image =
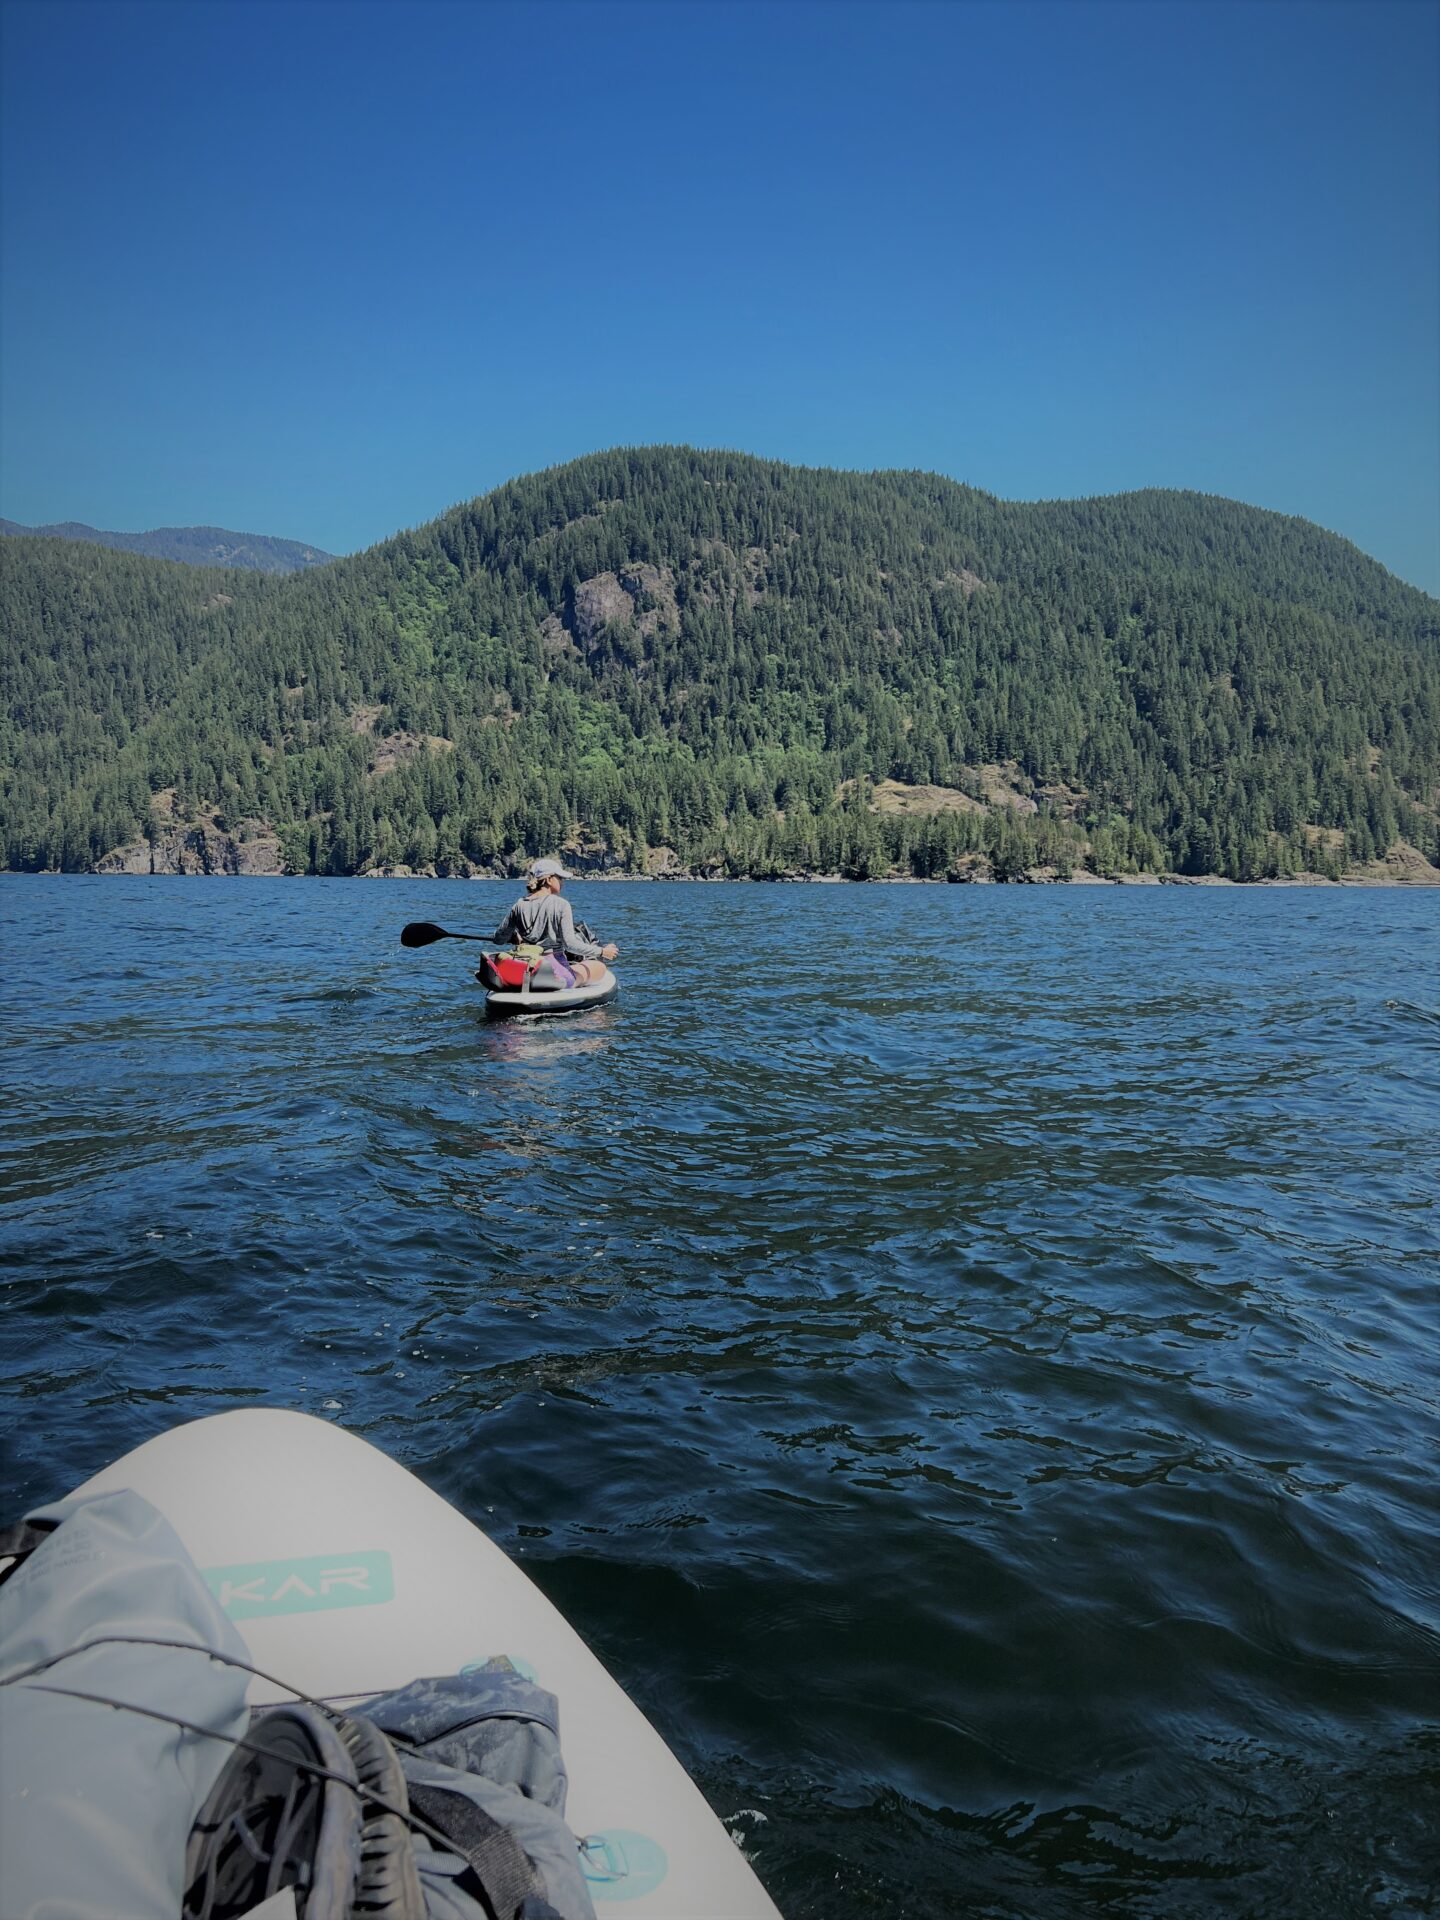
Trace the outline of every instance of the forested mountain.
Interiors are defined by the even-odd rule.
[[[289,578],[188,569],[66,542],[16,538],[1,550],[6,658],[0,794],[5,865],[84,870],[130,844],[129,865],[190,831],[202,862],[259,866],[276,845],[290,870],[345,873],[395,865],[459,873],[566,846],[590,864],[676,862],[715,872],[950,873],[982,859],[1002,878],[1037,866],[1258,877],[1370,860],[1403,839],[1440,861],[1440,605],[1314,525],[1200,495],[1159,491],[1078,502],[1017,505],[927,474],[809,471],[730,454],[661,448],[608,452],[514,482],[365,553]]]
[[[324,564],[333,557],[311,545],[275,537],[234,532],[213,527],[161,528],[141,533],[100,531],[83,523],[67,522],[31,528],[0,518],[0,534],[71,540],[198,566],[223,566],[274,574],[287,574]]]

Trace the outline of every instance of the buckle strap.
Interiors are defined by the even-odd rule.
[[[465,1795],[451,1789],[407,1782],[410,1806],[451,1841],[471,1870],[491,1920],[562,1920],[546,1897],[537,1867],[512,1834]]]

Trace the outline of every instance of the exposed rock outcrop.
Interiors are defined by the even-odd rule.
[[[636,562],[616,573],[606,572],[578,584],[574,590],[571,623],[575,641],[587,653],[593,652],[610,625],[631,626],[641,636],[652,634],[662,622],[679,623],[673,570]],[[542,626],[542,645],[547,638]]]
[[[113,850],[96,862],[94,872],[112,874],[279,876],[286,870],[278,836],[262,821],[246,820],[226,830],[212,822],[172,825],[151,841],[140,840]]]
[[[454,743],[446,737],[435,735],[417,735],[404,730],[387,735],[375,737],[375,750],[369,777],[377,779],[416,758],[428,753],[449,753],[454,751]]]
[[[876,782],[872,790],[870,805],[872,811],[879,814],[907,814],[932,815],[950,812],[982,813],[986,810],[982,803],[959,789],[929,784],[911,785],[888,779]]]
[[[587,653],[593,651],[610,624],[629,624],[634,615],[635,602],[614,573],[605,573],[577,585],[574,590],[572,622],[575,640]]]
[[[1440,886],[1440,871],[1414,845],[1400,840],[1383,858],[1340,875],[1340,885],[1396,885],[1429,887]]]
[[[550,612],[540,624],[539,634],[542,653],[548,656],[556,656],[576,651],[574,645],[559,616]]]

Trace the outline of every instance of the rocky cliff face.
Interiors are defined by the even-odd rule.
[[[278,876],[286,870],[278,836],[262,821],[241,821],[231,829],[223,829],[211,822],[172,826],[151,842],[142,839],[112,851],[96,863],[95,872],[110,874]]]
[[[575,640],[588,655],[599,643],[610,625],[632,626],[639,635],[650,636],[664,620],[674,624],[677,619],[673,570],[636,563],[618,574],[607,572],[580,583],[574,588],[571,625]]]

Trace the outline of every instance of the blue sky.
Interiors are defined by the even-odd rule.
[[[823,466],[930,468],[1012,498],[1072,497],[1158,484],[1211,491],[1318,520],[1434,593],[1440,586],[1440,9],[1427,0],[973,4],[377,4],[332,0],[0,0],[4,146],[0,161],[0,512],[28,524],[70,518],[119,529],[208,522],[352,551],[520,473],[617,443],[691,442]]]

